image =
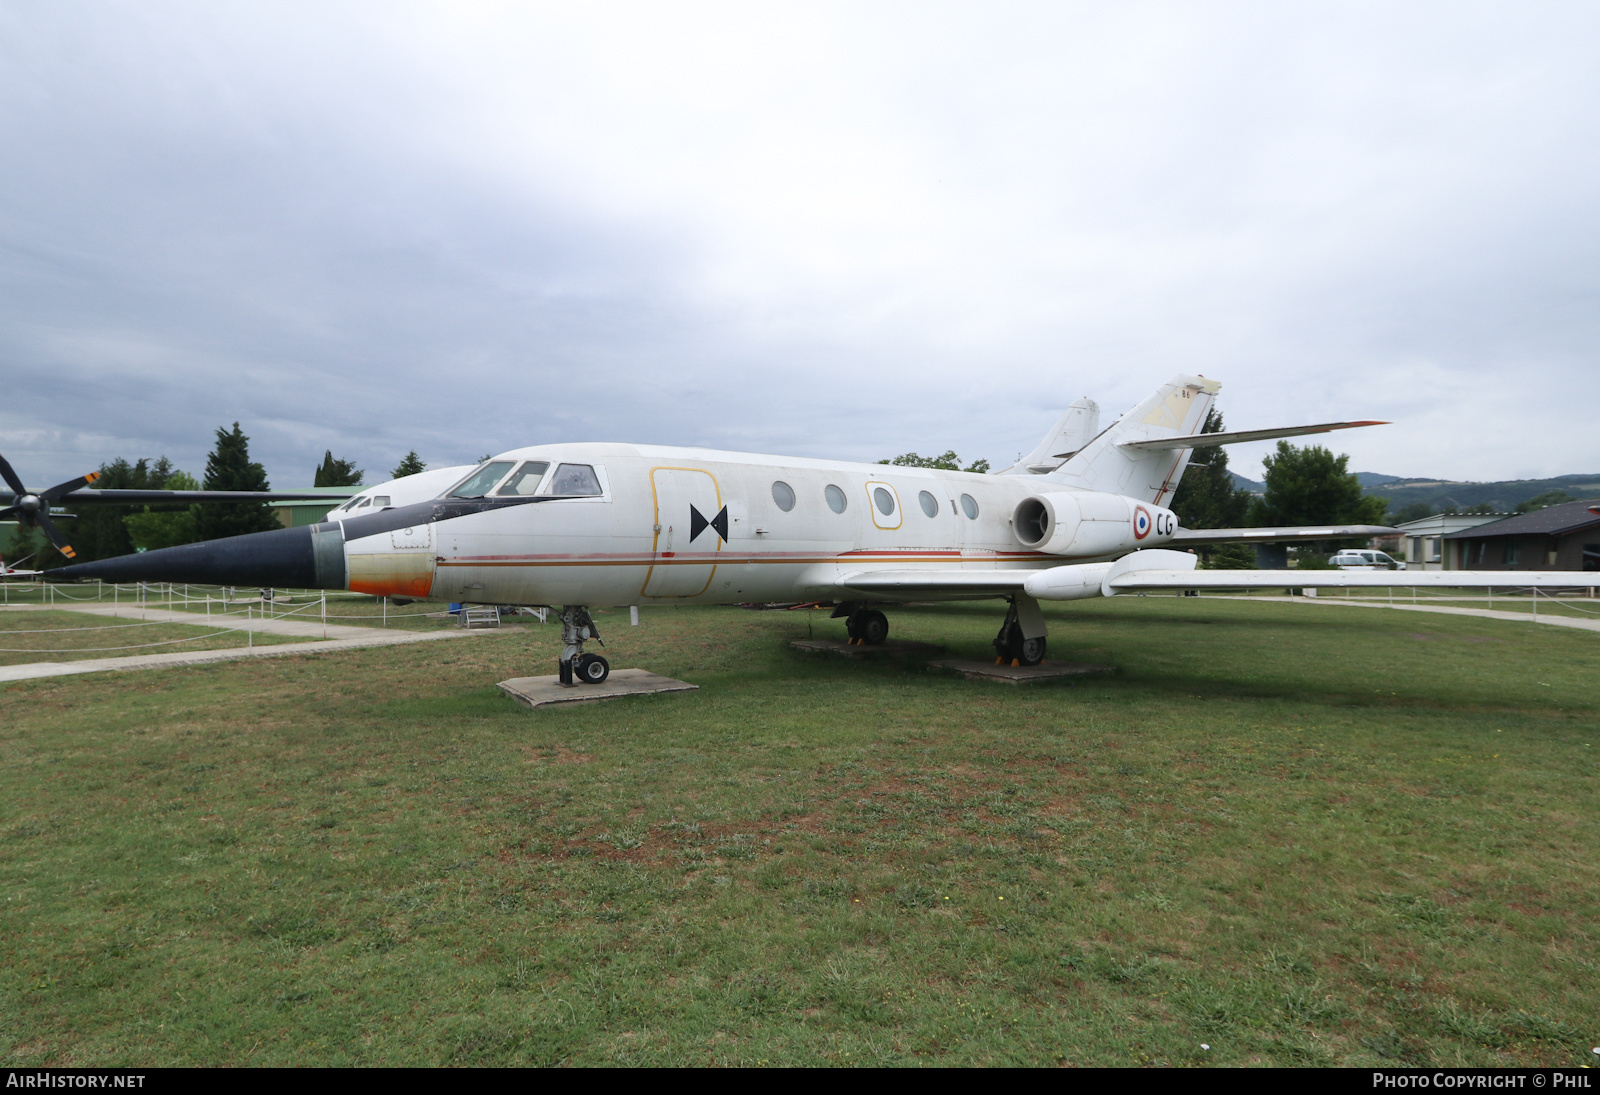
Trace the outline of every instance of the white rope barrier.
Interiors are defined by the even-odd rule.
[[[209,639],[220,635],[250,629],[234,628],[224,628],[209,634],[151,643],[102,648],[70,648],[48,649],[22,648],[0,648],[0,652],[34,654],[77,653],[115,651],[141,649]]]
[[[29,629],[25,628],[5,629],[0,629],[0,634],[16,633],[21,634],[34,634],[76,632],[142,627],[161,626],[168,621],[145,621],[129,624],[107,625],[101,625],[94,627],[70,628],[45,628]],[[179,623],[175,626],[192,626]]]

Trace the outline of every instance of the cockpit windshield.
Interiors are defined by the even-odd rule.
[[[497,496],[530,496],[534,494],[549,465],[547,461],[527,461],[495,492]]]
[[[513,465],[514,461],[493,461],[482,466],[448,495],[448,497],[469,498],[483,497],[505,474]]]

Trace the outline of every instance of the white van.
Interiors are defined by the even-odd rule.
[[[1381,551],[1366,549],[1347,549],[1339,552],[1330,559],[1330,564],[1338,569],[1345,570],[1373,571],[1380,570],[1406,570],[1406,563],[1394,559]]]

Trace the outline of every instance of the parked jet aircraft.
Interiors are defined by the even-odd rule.
[[[43,572],[38,570],[32,570],[20,569],[7,563],[4,559],[0,557],[0,579],[13,578],[32,578],[40,576]],[[27,562],[33,556],[29,555],[17,562]]]
[[[1234,433],[1198,433],[1220,384],[1202,377],[1179,375],[1104,431],[1092,401],[1075,403],[1032,455],[998,475],[683,448],[618,444],[551,444],[510,450],[472,469],[450,469],[366,489],[321,524],[241,536],[66,567],[49,573],[52,580],[166,581],[354,590],[376,595],[495,604],[563,606],[562,681],[603,682],[610,666],[582,645],[598,635],[587,606],[798,601],[835,601],[853,642],[882,643],[889,622],[878,606],[907,601],[1005,598],[1010,604],[995,643],[997,657],[1034,665],[1046,655],[1046,624],[1038,603],[1157,588],[1420,584],[1474,584],[1468,572],[1389,573],[1252,571],[1194,572],[1195,555],[1170,549],[1204,543],[1341,539],[1393,531],[1373,526],[1184,531],[1166,507],[1194,448],[1381,424],[1348,422]],[[1568,576],[1518,574],[1516,584],[1589,584],[1548,580]]]

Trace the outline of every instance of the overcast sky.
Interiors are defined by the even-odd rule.
[[[184,4],[0,0],[0,449],[36,489],[116,458],[165,455],[198,474],[217,426],[239,420],[276,487],[306,485],[326,448],[383,478],[408,448],[437,466],[536,441],[621,440],[864,459],[948,449],[1003,464],[1034,444],[1064,406],[1090,394],[1109,420],[1179,371],[1217,377],[1230,429],[1373,417],[1397,424],[1334,436],[1355,470],[1480,480],[1600,471],[1600,4],[865,4]],[[1234,470],[1259,478],[1263,444],[1233,448]]]

